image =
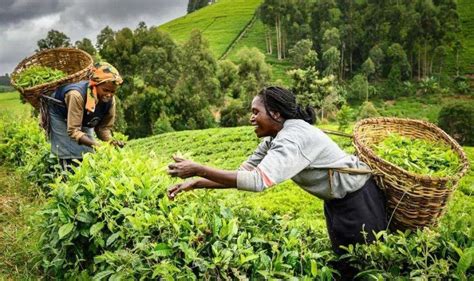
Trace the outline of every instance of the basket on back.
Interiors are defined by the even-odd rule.
[[[391,217],[391,227],[398,229],[413,229],[436,225],[444,212],[447,203],[458,184],[459,180],[469,169],[469,163],[466,155],[459,144],[441,129],[431,123],[418,120],[395,118],[382,118],[367,118],[358,122],[354,128],[354,144],[359,157],[375,172],[377,184],[384,190],[387,200],[388,213]],[[414,139],[422,139],[446,144],[458,155],[461,164],[456,174],[445,177],[435,177],[424,175],[419,175],[409,172],[378,157],[371,148],[372,144],[377,144],[385,139],[390,132]]]
[[[65,84],[77,82],[86,79],[93,64],[93,59],[89,54],[79,49],[69,48],[58,48],[54,49],[50,49],[39,52],[25,59],[18,64],[11,76],[12,77],[11,82],[12,86],[20,92],[24,99],[36,108],[39,107],[41,94],[53,91],[58,87]],[[19,73],[32,66],[44,66],[63,71],[67,74],[67,76],[58,80],[26,88],[22,88],[15,82],[15,78]]]

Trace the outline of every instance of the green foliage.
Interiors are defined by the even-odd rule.
[[[362,72],[364,73],[366,77],[370,77],[371,75],[375,73],[376,70],[375,65],[370,57],[362,64]]]
[[[180,106],[169,113],[173,115],[172,124],[174,128],[179,130],[186,129],[208,128],[214,126],[214,119],[209,110],[209,105],[220,105],[223,101],[223,96],[219,90],[219,82],[216,76],[217,70],[217,64],[214,57],[209,51],[207,40],[203,39],[201,31],[195,30],[183,47],[183,57],[182,66],[183,70],[175,88],[175,94],[173,98],[173,103]]]
[[[38,65],[34,65],[22,71],[13,77],[13,79],[17,85],[23,88],[27,88],[39,85],[58,80],[67,76],[67,74],[60,70],[49,68],[51,67],[42,66]]]
[[[447,145],[443,143],[436,143],[422,139],[414,139],[396,134],[389,134],[384,140],[376,144],[372,147],[377,155],[383,159],[409,172],[416,174],[440,177],[453,177],[460,171],[461,165],[460,159],[454,151]]]
[[[11,122],[12,113],[7,112],[0,115],[0,163],[5,166],[14,167],[18,168],[20,172],[24,174],[26,178],[29,182],[45,189],[47,185],[55,179],[61,172],[57,158],[50,153],[50,146],[46,139],[45,134],[37,124],[37,120],[32,119],[28,117],[15,117],[17,122]]]
[[[204,7],[208,5],[209,1],[210,0],[189,0],[188,3],[187,9],[187,13],[191,13]]]
[[[97,52],[90,39],[86,38],[81,39],[83,40],[79,40],[75,42],[75,47],[82,50],[86,52],[92,56],[96,56],[95,55]]]
[[[163,133],[170,132],[174,131],[173,126],[172,128],[170,120],[164,111],[162,113],[159,118],[155,121],[153,128],[153,134],[159,134]]]
[[[221,60],[216,63],[218,63],[217,78],[219,80],[221,92],[225,93],[230,89],[231,89],[235,82],[237,81],[238,77],[238,66],[231,61],[229,60]]]
[[[46,38],[41,39],[37,41],[37,45],[39,49],[37,51],[48,49],[63,47],[69,47],[71,46],[70,39],[67,35],[62,32],[53,29],[49,31],[48,32]]]
[[[366,118],[376,117],[380,116],[380,115],[373,103],[369,101],[365,101],[360,107],[357,115],[357,119],[360,120]]]
[[[173,183],[164,173],[165,164],[151,155],[138,156],[126,151],[117,151],[105,146],[96,154],[87,154],[80,168],[75,169],[74,175],[70,175],[67,184],[58,182],[53,187],[50,201],[42,213],[44,217],[42,242],[43,268],[58,278],[68,278],[81,274],[89,276],[109,276],[113,278],[162,278],[166,279],[219,277],[224,278],[234,278],[238,276],[258,277],[296,276],[331,277],[331,270],[325,266],[333,257],[326,242],[319,240],[317,231],[289,227],[288,219],[250,210],[239,204],[231,204],[205,194],[184,196],[176,202],[170,202],[165,195],[166,187]]]
[[[351,79],[350,84],[348,88],[348,99],[352,101],[368,101],[369,95],[369,85],[368,80],[366,75],[358,74]]]
[[[221,112],[220,125],[223,127],[233,127],[247,125],[249,124],[250,117],[249,116],[249,107],[245,106],[243,102],[239,100],[232,100],[228,105],[224,107]]]
[[[474,124],[474,103],[471,101],[459,101],[448,104],[441,109],[438,116],[438,124],[440,128],[441,128],[455,139],[462,145],[474,145],[474,131],[472,128],[472,124]]]
[[[289,51],[289,57],[293,64],[294,68],[305,68],[310,66],[314,66],[318,63],[318,59],[317,54],[313,49],[313,42],[308,39],[302,39],[295,44]]]
[[[340,131],[344,131],[349,127],[349,123],[353,120],[353,116],[354,114],[352,108],[346,104],[344,104],[338,112],[336,117],[337,117],[338,126],[338,130]]]
[[[345,102],[344,100],[343,89],[338,85],[334,75],[324,76],[326,77],[320,77],[318,72],[315,67],[310,67],[306,69],[298,69],[287,71],[293,81],[292,90],[295,94],[298,102],[305,106],[309,105],[315,108],[319,109],[320,118],[321,120],[327,117],[333,117],[336,113],[338,108]]]
[[[428,77],[421,79],[421,80],[418,85],[418,92],[423,95],[436,95],[441,93],[441,89],[438,82],[436,78],[432,77]]]
[[[271,67],[265,61],[265,56],[256,48],[248,48],[244,47],[237,53],[237,57],[239,82],[240,85],[236,85],[240,96],[248,106],[249,105],[254,96],[265,86],[272,76]]]

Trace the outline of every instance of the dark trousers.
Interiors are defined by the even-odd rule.
[[[387,216],[385,206],[386,201],[383,192],[377,187],[373,178],[370,178],[361,189],[347,195],[341,199],[326,200],[324,204],[324,210],[328,231],[334,253],[340,255],[345,251],[339,247],[357,243],[369,243],[375,240],[373,232],[378,232],[387,228]],[[354,270],[347,265],[339,263],[335,265],[343,276],[342,280],[350,280],[349,276],[355,274]]]

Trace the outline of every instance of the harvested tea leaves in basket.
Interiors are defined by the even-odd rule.
[[[17,85],[22,88],[28,88],[58,80],[67,76],[67,74],[60,70],[55,69],[48,67],[36,65],[27,68],[19,73],[14,77],[14,80]]]
[[[421,139],[414,139],[396,134],[389,134],[387,138],[372,147],[376,154],[383,159],[405,170],[416,174],[440,177],[453,176],[460,170],[460,159],[450,147],[443,143],[436,143]]]

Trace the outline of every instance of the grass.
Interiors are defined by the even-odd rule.
[[[36,243],[39,239],[39,233],[35,231],[36,219],[36,212],[44,202],[44,197],[36,192],[31,191],[28,183],[24,182],[20,174],[3,166],[0,166],[0,280],[23,280],[27,279],[34,280],[39,280],[39,272],[35,265],[39,250]]]
[[[28,104],[23,104],[20,99],[20,94],[16,91],[14,92],[0,93],[0,110],[1,112],[8,111],[12,111],[17,114],[28,114],[30,111],[32,107]]]
[[[262,0],[222,0],[214,4],[201,9],[185,16],[162,25],[158,28],[169,33],[172,38],[181,43],[187,40],[192,30],[197,29],[202,30],[204,37],[209,40],[211,50],[216,57],[220,57],[227,49],[233,41],[237,38],[239,34],[252,19],[258,6],[261,4]]]

